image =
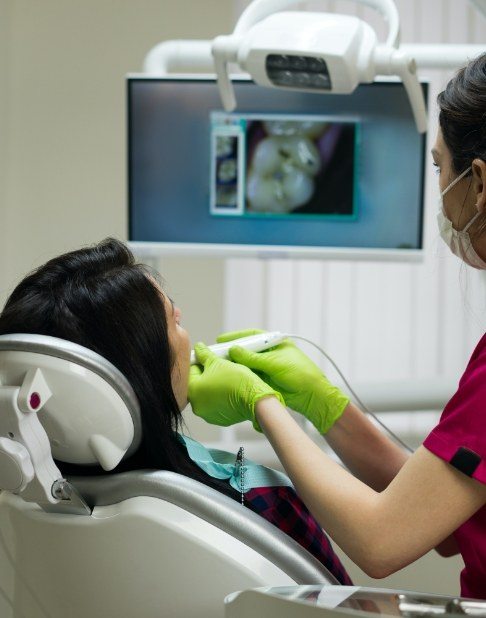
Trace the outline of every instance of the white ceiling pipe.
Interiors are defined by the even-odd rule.
[[[403,44],[399,48],[411,58],[414,58],[419,69],[457,69],[466,65],[469,61],[486,52],[486,45],[437,44]]]
[[[211,52],[212,41],[206,40],[173,40],[160,43],[151,49],[144,59],[143,69],[146,74],[154,76],[166,75],[170,73],[186,72],[189,70],[204,73],[214,73],[214,61]]]

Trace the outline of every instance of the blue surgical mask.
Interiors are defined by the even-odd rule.
[[[467,264],[478,269],[486,270],[486,264],[474,249],[468,230],[481,214],[478,212],[468,223],[461,232],[453,228],[452,222],[445,213],[443,199],[446,194],[461,180],[469,173],[472,167],[469,167],[459,176],[444,189],[440,196],[440,206],[437,219],[441,237],[449,247],[453,254],[461,259]]]

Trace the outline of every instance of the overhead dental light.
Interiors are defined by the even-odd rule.
[[[229,73],[229,63],[234,63],[249,74],[255,82],[263,86],[335,94],[350,94],[361,83],[370,83],[379,75],[397,75],[403,82],[409,97],[418,131],[425,132],[427,125],[424,97],[416,73],[415,61],[398,48],[400,35],[398,12],[393,0],[355,0],[379,11],[388,23],[389,30],[386,43],[380,44],[372,27],[357,17],[334,14],[296,11],[274,12],[281,9],[297,4],[297,0],[255,0],[242,14],[232,34],[219,36],[212,42],[212,52],[223,106],[228,112],[236,109],[236,101]]]
[[[229,111],[235,109],[236,101],[229,72],[232,65],[249,74],[254,81],[262,86],[334,94],[349,94],[361,83],[370,83],[378,76],[396,76],[402,80],[407,91],[418,131],[425,132],[427,123],[424,99],[415,68],[446,69],[458,68],[485,51],[484,45],[460,45],[416,44],[400,45],[400,28],[398,11],[393,0],[354,0],[359,4],[365,5],[378,11],[389,25],[386,43],[379,43],[375,32],[369,24],[356,17],[328,13],[284,10],[297,4],[299,0],[254,0],[242,14],[232,34],[219,36],[212,41],[179,40],[162,42],[150,50],[144,61],[144,72],[148,75],[158,76],[181,71],[216,72],[224,108]],[[480,13],[486,16],[486,0],[471,0]]]

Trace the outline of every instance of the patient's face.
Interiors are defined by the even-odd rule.
[[[191,346],[189,336],[187,332],[181,325],[181,311],[169,298],[165,293],[161,292],[163,299],[167,320],[169,341],[174,358],[174,364],[171,376],[172,387],[180,409],[182,410],[187,404],[188,386],[190,363]]]

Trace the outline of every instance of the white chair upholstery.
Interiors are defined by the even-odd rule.
[[[335,584],[336,580],[321,563],[285,534],[235,501],[202,484],[180,475],[164,471],[138,471],[92,477],[69,478],[90,508],[91,515],[78,515],[61,512],[49,512],[15,494],[3,491],[0,497],[0,617],[5,618],[80,618],[185,617],[213,618],[224,615],[223,599],[232,591],[261,586],[304,584]],[[16,348],[16,364],[25,351],[25,373],[34,366],[42,366],[42,356],[56,354],[56,342],[44,341],[45,347],[34,354],[28,350],[28,335],[8,342],[0,336],[0,389],[5,386],[7,356],[1,350]],[[67,363],[77,362],[82,367],[89,361],[93,370],[115,388],[117,373],[105,360],[94,367],[93,354],[86,350],[86,358],[67,358],[61,348],[59,355]],[[15,374],[22,380],[22,373],[17,365]],[[83,372],[79,370],[79,380],[83,381]]]

